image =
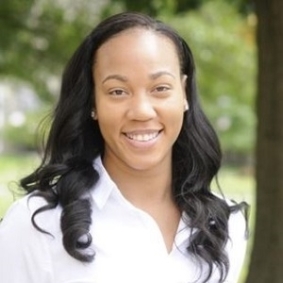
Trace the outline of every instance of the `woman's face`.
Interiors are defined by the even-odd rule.
[[[95,84],[95,112],[101,132],[105,142],[104,163],[108,164],[112,163],[136,170],[149,170],[162,165],[171,167],[172,153],[172,147],[178,136],[182,125],[186,101],[185,92],[185,76],[180,75],[180,62],[173,42],[165,36],[146,29],[133,28],[116,35],[101,46],[96,53],[93,73]]]

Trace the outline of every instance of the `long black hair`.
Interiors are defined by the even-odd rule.
[[[127,29],[138,27],[150,30],[168,37],[174,43],[180,62],[180,72],[187,76],[186,93],[190,108],[184,115],[184,119],[181,131],[173,147],[173,193],[177,206],[188,215],[188,225],[198,231],[192,235],[187,251],[198,259],[201,266],[207,263],[209,272],[204,282],[208,281],[212,274],[213,266],[218,267],[220,275],[219,282],[223,282],[229,269],[229,263],[224,247],[228,239],[228,222],[229,216],[233,210],[240,209],[240,206],[229,207],[226,201],[215,196],[211,191],[210,184],[220,168],[221,160],[221,152],[218,139],[213,129],[202,110],[198,98],[195,77],[195,67],[192,53],[186,42],[171,28],[161,22],[142,14],[126,12],[112,16],[100,23],[85,39],[76,51],[67,65],[63,74],[60,97],[52,118],[52,122],[42,162],[38,169],[30,175],[20,181],[22,186],[29,194],[41,196],[47,201],[47,205],[40,208],[33,214],[32,221],[36,228],[44,232],[36,223],[35,216],[43,211],[54,208],[58,205],[62,206],[61,226],[63,237],[63,244],[67,252],[73,257],[84,262],[91,262],[94,258],[94,254],[89,253],[87,248],[91,246],[92,238],[90,234],[91,216],[91,205],[89,193],[99,179],[99,175],[93,167],[93,160],[104,152],[104,142],[97,122],[92,119],[90,114],[94,104],[94,92],[93,67],[95,63],[95,56],[99,47],[113,36]]]

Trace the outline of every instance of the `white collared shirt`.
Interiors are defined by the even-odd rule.
[[[90,263],[83,263],[71,257],[63,248],[60,224],[61,208],[58,206],[54,209],[38,214],[36,221],[40,227],[50,232],[53,236],[42,233],[36,230],[31,223],[30,217],[35,210],[45,204],[44,200],[34,197],[29,200],[27,196],[15,202],[9,210],[0,226],[0,278],[3,283],[153,283],[190,283],[205,278],[206,268],[200,269],[196,260],[186,251],[189,241],[191,230],[181,218],[171,253],[168,253],[159,227],[150,215],[134,206],[125,199],[102,165],[101,159],[97,158],[94,165],[101,177],[92,192],[93,205],[91,233],[93,238],[91,249],[95,251],[95,260]],[[229,234],[231,239],[226,247],[230,260],[230,269],[226,283],[236,283],[243,263],[246,247],[244,218],[240,212],[230,215],[229,224]],[[219,275],[216,269],[209,282],[214,283],[218,282]]]

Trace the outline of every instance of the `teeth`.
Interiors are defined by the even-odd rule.
[[[139,134],[126,134],[126,135],[128,138],[136,141],[145,142],[149,141],[157,137],[158,136],[158,132],[153,132],[155,133]]]

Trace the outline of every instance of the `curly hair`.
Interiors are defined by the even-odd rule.
[[[229,261],[224,249],[226,243],[229,237],[228,230],[228,222],[230,214],[235,210],[241,209],[241,205],[229,206],[225,200],[217,197],[211,192],[210,184],[220,168],[221,160],[221,151],[217,136],[201,108],[196,87],[194,58],[190,49],[185,41],[175,30],[161,22],[139,13],[126,12],[115,15],[103,21],[89,34],[78,48],[67,65],[63,73],[60,97],[52,118],[52,123],[41,164],[33,173],[21,180],[21,185],[27,192],[44,198],[48,203],[34,212],[32,219],[33,224],[39,231],[46,232],[36,225],[35,217],[37,214],[60,205],[62,207],[61,226],[64,247],[70,255],[80,261],[87,262],[94,260],[94,254],[87,253],[87,249],[91,244],[94,235],[90,235],[91,215],[91,204],[89,196],[90,189],[94,188],[99,178],[98,172],[93,168],[93,160],[104,152],[104,142],[97,122],[91,119],[90,114],[95,101],[93,70],[96,52],[107,40],[125,30],[137,27],[147,29],[167,37],[173,42],[180,61],[180,72],[187,76],[186,95],[190,105],[190,110],[185,112],[181,131],[173,147],[172,163],[173,173],[173,194],[177,205],[188,217],[189,221],[187,225],[198,230],[193,235],[187,250],[199,260],[200,265],[207,264],[209,271],[204,283],[211,277],[214,264],[219,270],[220,274],[219,283],[224,281],[229,268]]]

